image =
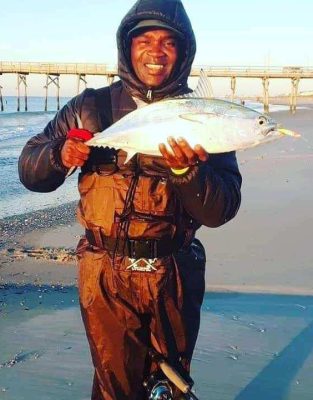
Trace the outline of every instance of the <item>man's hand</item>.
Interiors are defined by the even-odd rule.
[[[66,140],[62,148],[61,153],[61,159],[63,164],[66,168],[79,167],[83,166],[88,158],[90,152],[90,148],[79,139],[73,139],[71,138]]]
[[[199,161],[207,162],[209,155],[201,145],[196,145],[193,149],[186,140],[182,138],[178,138],[177,141],[172,137],[168,137],[168,143],[172,151],[170,153],[164,143],[159,144],[159,149],[162,155],[170,168],[175,169],[182,169],[193,166]]]

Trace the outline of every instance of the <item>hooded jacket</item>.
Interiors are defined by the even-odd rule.
[[[132,96],[146,100],[148,88],[138,80],[133,71],[130,60],[129,49],[130,44],[128,33],[141,19],[159,19],[172,26],[183,34],[183,55],[178,66],[170,78],[160,87],[154,90],[152,100],[158,100],[162,98],[188,92],[187,81],[196,50],[196,45],[193,31],[187,15],[180,0],[138,0],[123,19],[117,33],[118,55],[118,64],[120,80],[109,87],[96,90],[88,89],[73,99],[57,113],[55,117],[46,127],[42,133],[31,139],[24,148],[19,160],[19,171],[21,182],[30,190],[41,192],[53,191],[64,182],[67,170],[61,162],[60,151],[66,139],[67,131],[77,126],[75,114],[80,116],[84,128],[94,132],[101,131],[137,107]],[[234,217],[240,205],[240,195],[241,177],[238,169],[235,152],[222,154],[210,155],[208,162],[201,164],[190,169],[186,175],[177,177],[168,172],[169,180],[186,213],[190,215],[196,223],[196,229],[203,224],[210,227],[218,227]],[[99,155],[93,148],[87,164],[92,164]],[[83,167],[81,177],[91,171]],[[105,154],[109,149],[104,149]]]
[[[140,82],[134,73],[130,60],[130,40],[128,33],[138,22],[148,19],[153,19],[161,21],[172,27],[182,34],[183,39],[179,43],[181,48],[179,60],[177,67],[169,80],[153,91],[152,96],[153,100],[174,96],[182,93],[188,91],[187,81],[190,74],[191,68],[196,52],[196,42],[193,30],[190,21],[182,3],[180,0],[138,0],[123,19],[117,32],[118,60],[118,67],[119,75],[126,89],[133,95],[147,101],[147,93],[149,89]]]

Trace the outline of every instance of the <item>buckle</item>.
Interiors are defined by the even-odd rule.
[[[140,259],[142,258],[147,259],[153,259],[157,257],[158,256],[157,251],[157,241],[155,240],[135,240],[129,239],[128,241],[129,253],[129,257],[133,259]]]
[[[143,272],[153,272],[157,270],[153,264],[157,261],[157,258],[151,259],[141,258],[139,259],[129,258],[129,261],[132,263],[125,269],[127,270]]]

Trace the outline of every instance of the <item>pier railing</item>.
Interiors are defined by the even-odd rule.
[[[0,61],[0,75],[5,74],[16,74],[17,78],[18,112],[20,109],[20,86],[24,87],[25,107],[27,111],[27,85],[26,80],[28,74],[41,74],[46,75],[46,95],[45,110],[47,107],[48,87],[52,84],[56,86],[57,90],[57,109],[59,109],[59,90],[60,88],[59,75],[77,75],[77,94],[80,90],[80,84],[83,83],[86,88],[87,83],[86,76],[91,75],[106,76],[108,84],[112,83],[118,72],[116,66],[107,64],[87,63],[59,63],[37,62],[20,62]],[[293,66],[212,66],[204,65],[192,67],[190,77],[198,77],[202,68],[208,77],[213,78],[230,78],[231,98],[233,101],[236,91],[236,78],[248,78],[261,79],[263,86],[263,100],[265,113],[269,111],[269,85],[270,79],[289,79],[291,83],[290,100],[290,110],[294,113],[296,109],[299,83],[301,79],[313,79],[313,67]],[[3,103],[0,85],[0,110],[3,111]]]
[[[209,66],[204,65],[202,66],[196,66],[192,69],[191,74],[193,76],[199,76],[201,69],[205,70],[207,76],[216,77],[229,77],[236,76],[234,77],[255,78],[261,78],[265,77],[272,78],[291,79],[297,77],[307,79],[313,78],[313,67],[283,66],[284,67],[279,66],[275,67],[275,66],[268,67],[256,66]]]
[[[68,63],[55,63],[33,62],[8,62],[2,61],[0,64],[0,73],[13,73],[36,74],[50,74],[55,75],[62,74],[79,75],[77,74],[94,75],[117,75],[117,70],[116,66],[104,64]]]
[[[75,75],[79,74],[94,75],[117,75],[117,68],[115,65],[91,63],[57,63],[35,62],[18,62],[0,61],[0,73],[50,74],[68,74]],[[263,78],[261,77],[280,78],[291,78],[295,77],[306,78],[313,78],[313,67],[291,66],[272,66],[268,67],[260,66],[214,66],[203,65],[194,67],[191,72],[191,76],[199,76],[201,68],[205,71],[209,77],[229,77],[233,76],[240,77]]]

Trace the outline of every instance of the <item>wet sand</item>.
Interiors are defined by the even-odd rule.
[[[312,377],[313,361],[313,297],[276,295],[221,293],[207,293],[203,304],[201,328],[192,366],[192,375],[196,383],[196,392],[200,399],[205,400],[311,400],[313,389]],[[10,285],[2,287],[0,294],[0,341],[1,345],[0,360],[0,399],[9,400],[87,400],[90,395],[92,376],[92,366],[77,301],[77,292],[76,287],[36,285]]]
[[[309,371],[313,370],[312,350],[313,290],[312,214],[313,194],[312,184],[313,168],[313,110],[300,110],[293,116],[286,112],[275,113],[274,117],[288,128],[297,130],[304,137],[298,140],[286,138],[274,143],[238,153],[238,160],[243,177],[242,205],[236,219],[218,229],[201,228],[198,236],[204,243],[207,253],[207,265],[206,282],[208,291],[202,313],[202,326],[194,361],[194,376],[203,399],[274,400],[310,400],[313,389]],[[76,285],[77,281],[74,250],[82,230],[75,220],[75,203],[54,208],[0,220],[0,398],[11,400],[55,400],[84,400],[88,398],[92,373],[87,344],[79,314]]]
[[[76,203],[73,202],[54,208],[47,209],[17,216],[7,218],[0,221],[0,232],[1,236],[0,247],[0,284],[42,284],[51,285],[55,284],[66,285],[76,285],[76,266],[75,247],[82,232],[82,230],[75,220],[76,211],[75,213]]]

